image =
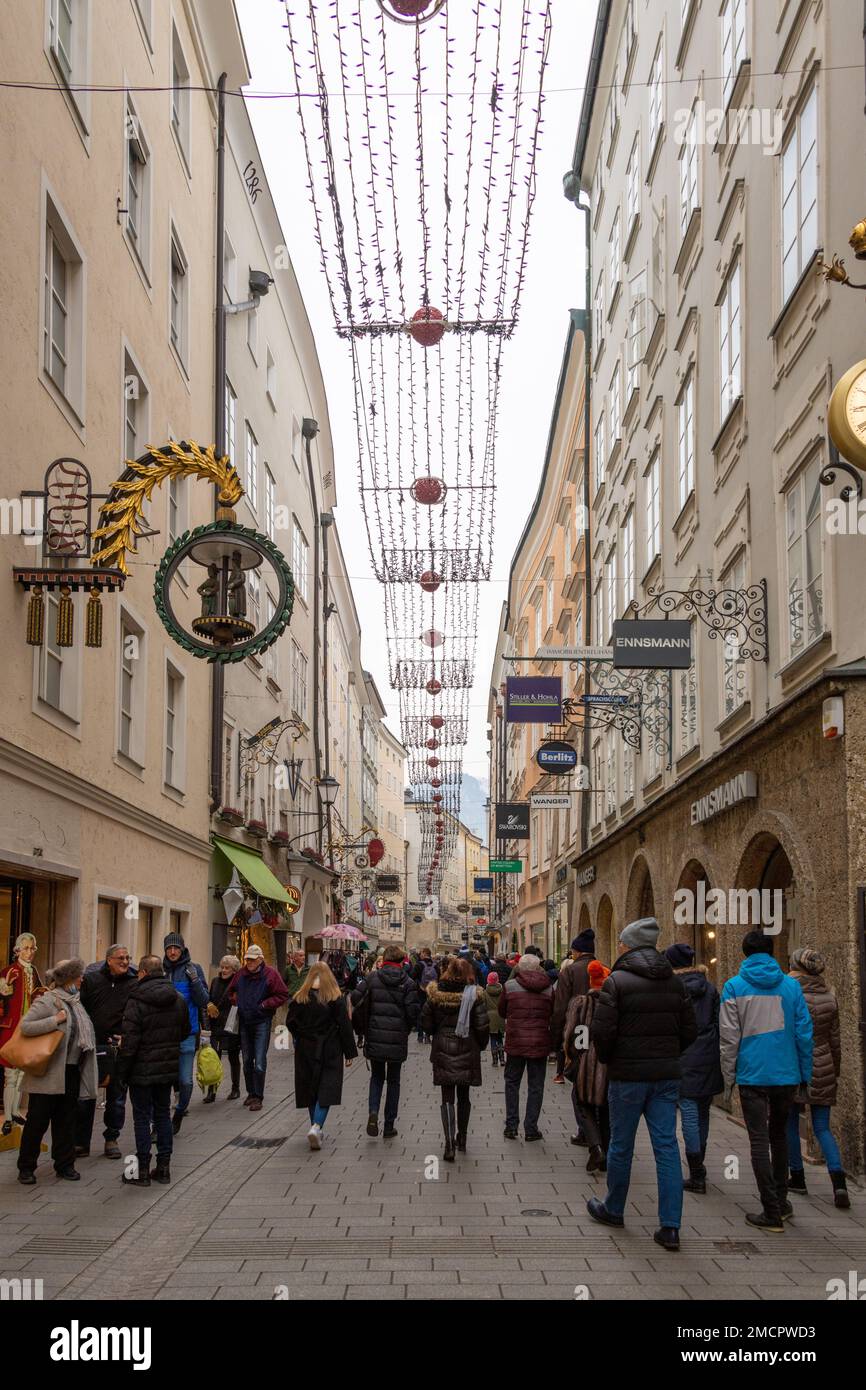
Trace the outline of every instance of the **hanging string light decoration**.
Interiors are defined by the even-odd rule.
[[[331,0],[327,23],[320,0],[284,0],[286,31],[315,230],[337,332],[347,342],[352,373],[361,500],[374,572],[383,585],[390,682],[399,692],[402,740],[410,753],[410,778],[421,821],[419,887],[437,893],[457,841],[462,765],[478,636],[478,584],[491,576],[498,408],[503,349],[516,326],[525,276],[542,120],[544,74],[551,21],[549,0],[383,0]],[[442,766],[424,765],[432,730]],[[431,654],[419,656],[419,633]]]

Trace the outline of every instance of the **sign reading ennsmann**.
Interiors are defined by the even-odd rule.
[[[687,669],[691,664],[691,625],[689,621],[675,620],[628,620],[614,621],[612,640],[614,668]]]
[[[743,772],[728,780],[691,804],[691,825],[701,823],[746,799],[757,797],[757,775],[753,772]]]

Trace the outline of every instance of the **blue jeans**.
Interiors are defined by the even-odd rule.
[[[124,1126],[127,1088],[112,1076],[105,1091],[104,1127],[103,1136],[106,1142],[117,1140]],[[78,1101],[75,1140],[76,1147],[90,1148],[97,1100]]]
[[[176,1109],[176,1113],[183,1115],[187,1111],[193,1091],[193,1081],[195,1058],[198,1042],[198,1033],[190,1035],[180,1043],[178,1098]]]
[[[843,1170],[842,1158],[836,1141],[830,1128],[830,1106],[822,1105],[809,1105],[813,1131],[821,1147],[829,1172],[839,1172]],[[788,1143],[789,1165],[792,1171],[802,1171],[804,1167],[799,1132],[799,1120],[805,1109],[805,1105],[793,1105],[788,1122]]]
[[[155,1125],[157,1136],[157,1159],[166,1159],[171,1156],[173,1145],[173,1134],[171,1120],[171,1083],[153,1085],[130,1085],[129,1092],[132,1107],[137,1156],[141,1174],[147,1171],[151,1154],[151,1124]]]
[[[385,1102],[384,1121],[386,1126],[391,1126],[397,1118],[400,1094],[401,1062],[393,1060],[370,1059],[371,1076],[369,1086],[369,1097],[368,1106],[369,1112],[378,1114],[387,1077],[387,1089]]]
[[[322,1106],[317,1100],[315,1104],[309,1107],[309,1112],[311,1124],[317,1124],[322,1128],[328,1113],[330,1107]]]
[[[267,1054],[270,1040],[271,1026],[271,1018],[248,1021],[241,1019],[239,1023],[240,1044],[242,1053],[245,1083],[248,1096],[259,1100],[263,1099],[265,1078],[267,1066]]]
[[[684,1146],[687,1155],[702,1155],[708,1140],[712,1097],[708,1096],[695,1099],[679,1098],[679,1107]]]
[[[653,1082],[609,1081],[608,1097],[611,1135],[607,1155],[607,1193],[604,1205],[612,1215],[623,1216],[629,1187],[635,1138],[641,1116],[645,1119],[654,1154],[658,1189],[658,1216],[660,1226],[679,1229],[681,1222],[683,1196],[682,1177],[676,1135],[676,1120],[679,1083],[676,1079]]]

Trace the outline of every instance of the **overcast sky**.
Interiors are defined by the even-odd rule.
[[[496,525],[492,579],[481,586],[475,683],[470,695],[470,739],[464,753],[464,770],[483,779],[488,775],[486,709],[495,640],[512,558],[538,485],[568,325],[568,309],[583,306],[582,218],[562,195],[562,176],[571,162],[596,11],[596,0],[552,0],[553,26],[545,88],[544,126],[538,164],[538,185],[520,325],[506,348],[498,432]],[[371,567],[364,528],[357,525],[357,441],[352,415],[352,381],[346,343],[337,337],[313,231],[313,216],[306,190],[306,172],[294,101],[251,100],[251,119],[316,340],[327,391],[336,462],[337,520],[346,561],[363,627],[363,657],[388,708],[390,726],[399,735],[398,696],[389,686],[383,608]],[[249,92],[290,91],[293,86],[281,5],[275,0],[236,0],[252,74]],[[412,116],[413,97],[394,98]],[[405,196],[416,197],[416,178],[410,177]],[[317,0],[318,11],[329,16],[330,5]],[[399,90],[411,90],[411,71]],[[504,5],[518,7],[522,0],[504,0]],[[379,628],[370,615],[383,614]]]

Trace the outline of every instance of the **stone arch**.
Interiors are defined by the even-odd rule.
[[[781,930],[775,932],[774,955],[784,970],[789,968],[790,954],[798,945],[807,943],[800,940],[802,917],[801,892],[788,848],[771,830],[763,829],[753,835],[743,850],[737,870],[735,888],[761,894],[760,908],[767,910],[759,920],[740,921],[736,924],[741,933],[767,925],[766,916],[781,911]],[[753,917],[759,906],[758,899],[752,898],[749,904]]]
[[[321,896],[316,885],[309,885],[303,899],[303,917],[301,929],[303,933],[305,953],[309,956],[321,953],[324,944],[321,939],[317,939],[315,934],[321,931],[325,924],[325,919]]]
[[[626,893],[624,925],[641,917],[656,915],[653,882],[650,867],[644,855],[638,854],[632,864]]]
[[[672,941],[688,943],[695,952],[696,964],[706,965],[711,979],[717,983],[719,952],[718,926],[706,921],[706,896],[714,886],[707,868],[701,859],[692,856],[683,867],[677,885],[677,894],[684,890],[691,896],[687,903],[675,898],[673,908]],[[685,907],[690,907],[689,920],[681,921],[686,915]]]
[[[597,913],[595,933],[596,939],[596,955],[606,964],[611,965],[616,957],[618,949],[618,942],[615,925],[613,905],[610,896],[605,893],[600,900]]]
[[[578,934],[591,929],[592,925],[589,908],[586,901],[583,901],[580,908],[577,933]]]

